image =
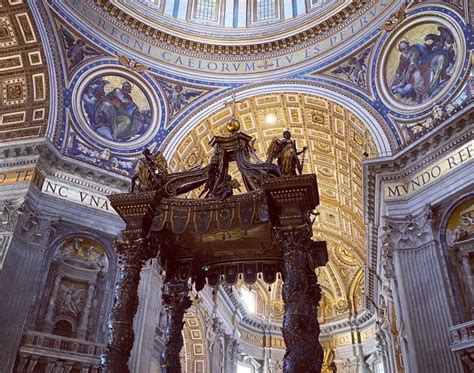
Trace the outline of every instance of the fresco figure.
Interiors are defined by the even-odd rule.
[[[180,85],[174,85],[166,82],[162,82],[162,86],[163,86],[167,94],[168,101],[171,109],[171,114],[173,115],[180,111],[184,106],[188,105],[190,100],[194,97],[197,97],[203,93],[200,91],[182,88],[184,87]]]
[[[81,62],[88,56],[95,56],[99,54],[97,51],[85,44],[82,40],[77,38],[70,32],[64,28],[61,27],[60,30],[64,38],[66,49],[67,57],[70,61],[73,67]]]
[[[132,84],[128,81],[124,81],[121,87],[117,87],[106,94],[104,88],[109,82],[102,78],[95,80],[87,87],[82,96],[83,105],[91,126],[95,132],[107,139],[120,142],[132,140],[143,133],[149,128],[151,119],[151,111],[147,109],[141,110],[134,100],[131,94],[133,89]]]
[[[402,39],[398,45],[398,49],[401,53],[397,70],[393,79],[389,85],[391,92],[400,98],[407,99],[419,104],[425,102],[430,98],[436,95],[446,84],[450,77],[449,73],[453,66],[455,61],[454,39],[450,31],[444,27],[438,27],[439,35],[435,34],[429,34],[424,37],[425,43],[418,43],[411,45],[407,39]]]

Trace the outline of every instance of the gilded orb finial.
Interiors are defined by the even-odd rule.
[[[240,129],[240,123],[233,115],[226,125],[227,130],[231,133],[234,133],[239,131]]]
[[[231,104],[232,104],[231,111],[231,117],[229,121],[226,125],[227,130],[231,133],[239,132],[240,128],[240,123],[236,117],[235,114],[235,103],[236,105],[235,96],[235,91],[232,95],[232,99]]]

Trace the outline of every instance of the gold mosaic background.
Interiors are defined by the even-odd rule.
[[[49,83],[46,62],[40,37],[33,17],[26,0],[17,0],[13,1],[0,1],[0,141],[38,137],[43,136],[46,130],[49,105]]]
[[[401,54],[397,47],[402,40],[407,40],[410,45],[419,44],[423,45],[427,43],[425,40],[426,35],[431,34],[440,35],[438,29],[441,25],[437,23],[431,22],[429,23],[423,23],[410,28],[399,37],[393,41],[387,56],[385,63],[385,74],[384,74],[386,83],[389,84],[394,79],[395,73],[399,65],[400,57]],[[456,43],[454,43],[454,50],[457,57],[458,51]]]
[[[123,83],[127,81],[132,85],[132,89],[130,95],[135,103],[139,108],[141,110],[150,110],[150,105],[148,100],[141,88],[139,84],[132,79],[119,76],[115,75],[106,75],[100,77],[109,82],[109,83],[104,86],[104,90],[105,94],[107,94],[117,88],[121,88]]]
[[[236,104],[236,115],[242,126],[241,130],[257,139],[254,145],[260,159],[265,159],[266,150],[274,137],[280,137],[284,129],[289,128],[300,149],[305,145],[309,148],[304,163],[304,173],[317,173],[321,200],[320,214],[315,223],[315,239],[328,241],[330,261],[324,268],[318,270],[319,281],[322,287],[324,295],[321,305],[320,318],[322,322],[346,317],[351,307],[362,308],[363,280],[363,268],[365,261],[365,227],[363,221],[362,188],[362,159],[376,156],[376,149],[370,134],[362,121],[346,109],[326,99],[300,94],[272,94],[252,98]],[[214,134],[226,134],[225,125],[231,115],[231,108],[227,107],[212,115],[195,127],[180,144],[170,161],[170,168],[174,171],[184,170],[202,161],[207,164],[211,154],[210,140]],[[259,313],[272,312],[273,319],[281,317],[281,284],[276,283],[269,294],[267,285],[258,291],[270,311],[260,307]],[[277,118],[277,124],[269,124],[265,122],[266,115],[274,113]],[[234,177],[238,176],[235,169],[231,171]]]
[[[474,224],[470,224],[466,223],[474,221],[474,198],[471,198],[458,206],[452,213],[448,221],[447,226],[447,234],[451,235],[455,234],[455,231],[461,229],[467,232],[474,232]]]

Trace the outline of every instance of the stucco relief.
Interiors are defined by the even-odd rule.
[[[451,274],[450,279],[452,290],[455,295],[454,309],[458,309],[460,316],[458,323],[467,322],[473,319],[474,313],[474,219],[474,198],[469,199],[458,205],[451,214],[447,222],[445,235],[448,248],[447,258]]]
[[[87,238],[75,238],[65,242],[60,248],[57,259],[73,266],[88,269],[98,270],[103,273],[106,273],[108,269],[108,260],[104,251],[95,241]]]
[[[108,260],[104,249],[93,240],[83,237],[76,237],[65,241],[56,251],[51,269],[51,289],[46,290],[45,295],[49,293],[48,307],[44,316],[43,326],[45,330],[55,334],[73,337],[85,337],[91,322],[89,315],[97,313],[98,309],[93,300],[94,295],[99,294],[104,275],[108,270]]]
[[[474,237],[474,200],[470,199],[464,203],[459,206],[453,213],[450,218],[448,222],[446,232],[446,236],[447,244],[450,246],[459,241],[467,240]]]

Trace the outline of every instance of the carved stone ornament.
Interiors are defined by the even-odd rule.
[[[51,234],[55,232],[56,226],[61,217],[42,214],[43,215],[38,214],[35,210],[25,203],[21,209],[21,217],[19,221],[21,225],[21,233],[20,238],[22,239],[30,245],[40,246],[46,244],[51,236]]]
[[[3,207],[0,214],[0,269],[1,269],[6,258],[7,251],[11,241],[13,234],[13,232],[19,216],[22,212],[23,205],[20,204],[11,200],[5,200],[3,203]]]
[[[23,205],[17,203],[11,200],[3,200],[3,206],[1,210],[0,217],[0,232],[11,232],[15,225],[19,214],[21,214]]]
[[[383,247],[390,247],[395,250],[413,249],[418,248],[431,241],[433,237],[431,225],[432,217],[431,209],[428,207],[419,216],[408,215],[404,218],[395,218],[385,217],[385,225],[383,229],[382,241]]]

